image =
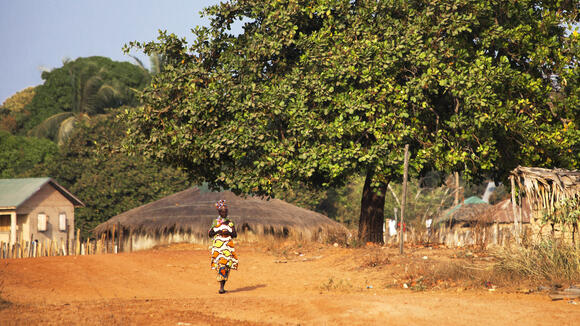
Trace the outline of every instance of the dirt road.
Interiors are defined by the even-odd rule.
[[[458,286],[417,291],[401,288],[400,272],[412,273],[409,261],[419,259],[426,262],[449,257],[449,251],[415,251],[399,259],[395,249],[349,249],[318,245],[279,247],[273,251],[264,246],[245,245],[239,247],[240,270],[232,272],[225,295],[218,294],[214,271],[210,271],[207,247],[180,245],[143,252],[88,256],[0,260],[0,297],[9,303],[0,303],[0,325],[243,325],[577,325],[580,320],[580,301],[552,301],[543,293],[521,294],[499,290],[491,292],[483,287],[467,288]]]

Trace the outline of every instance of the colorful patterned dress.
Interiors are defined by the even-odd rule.
[[[237,235],[234,224],[231,220],[218,217],[213,223],[212,227],[209,231],[209,236],[213,237],[213,241],[211,251],[211,268],[218,271],[217,281],[228,280],[230,268],[231,269],[237,270],[238,264],[238,258],[236,254],[233,240]]]

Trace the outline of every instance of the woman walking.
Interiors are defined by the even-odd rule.
[[[238,259],[235,250],[234,243],[232,239],[237,237],[237,234],[234,223],[227,217],[228,212],[225,200],[219,200],[216,204],[219,216],[214,221],[212,227],[209,231],[209,238],[213,237],[213,241],[211,253],[211,268],[217,271],[217,280],[220,284],[219,294],[222,294],[226,292],[224,288],[225,284],[228,279],[230,270],[238,268]]]

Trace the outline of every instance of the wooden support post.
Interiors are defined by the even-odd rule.
[[[460,194],[459,187],[459,174],[458,172],[454,172],[455,186],[454,207],[455,205],[456,207],[459,203]]]
[[[70,228],[68,224],[67,224],[65,232],[66,232],[65,246],[66,248],[66,255],[69,255],[72,248],[70,246]]]
[[[129,232],[129,252],[132,252],[133,250],[133,229],[131,228]]]
[[[114,253],[115,253],[115,238],[116,224],[113,224],[112,232],[111,236],[112,248],[111,252]]]
[[[12,246],[13,245],[18,242],[17,241],[16,231],[17,227],[17,217],[16,212],[10,212],[10,238],[9,242]]]
[[[403,248],[404,246],[404,217],[406,201],[407,188],[408,168],[409,152],[408,154],[409,147],[408,143],[405,145],[404,164],[403,189],[402,193],[401,208],[400,226],[399,230],[400,234],[400,254],[403,254],[404,250]]]
[[[514,217],[514,233],[516,240],[516,241],[519,245],[519,227],[518,222],[519,224],[517,210],[516,197],[516,193],[514,175],[510,176],[511,190],[512,205],[512,209]]]
[[[119,234],[118,240],[119,238],[118,250],[119,252],[123,252],[123,237],[124,231],[121,227],[121,225],[119,221],[118,224],[118,236]]]

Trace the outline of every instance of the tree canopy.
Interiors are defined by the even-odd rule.
[[[113,116],[102,116],[89,122],[82,123],[65,145],[60,147],[57,154],[27,172],[28,176],[51,176],[85,203],[86,207],[78,208],[75,213],[75,226],[81,230],[84,237],[89,236],[92,229],[97,225],[120,213],[186,189],[190,184],[186,175],[179,170],[147,160],[140,156],[129,156],[110,149],[118,146],[126,127]],[[55,144],[47,140],[42,140],[50,143],[56,148]]]
[[[212,26],[195,28],[192,45],[172,34],[161,33],[157,42],[130,44],[142,48],[146,53],[166,56],[166,66],[142,93],[143,107],[126,111],[124,118],[131,123],[127,146],[133,150],[182,167],[197,181],[239,192],[273,196],[275,189],[283,189],[297,182],[313,187],[340,186],[354,173],[367,174],[362,196],[359,235],[363,240],[381,242],[384,200],[387,184],[402,174],[403,146],[410,143],[413,169],[420,173],[434,168],[441,171],[464,171],[465,176],[501,178],[519,164],[577,167],[578,127],[578,34],[565,32],[568,25],[578,22],[578,1],[458,1],[399,1],[293,0],[264,2],[255,0],[238,0],[210,7],[205,12],[210,18]],[[241,35],[229,34],[232,23],[242,20],[244,26]]]
[[[26,132],[36,127],[35,135],[56,139],[56,132],[63,121],[73,115],[80,116],[89,116],[105,113],[106,109],[115,108],[125,105],[138,105],[138,100],[135,94],[135,90],[143,88],[149,81],[149,75],[137,66],[127,62],[116,62],[108,58],[95,56],[96,57],[79,58],[73,61],[68,60],[64,62],[62,67],[42,73],[43,84],[36,88],[36,92],[30,103],[26,107],[29,114],[23,123],[23,128]],[[49,121],[40,127],[37,127],[47,120]]]
[[[38,164],[44,163],[52,159],[58,152],[57,146],[49,140],[45,139],[39,139],[31,137],[17,136],[10,134],[8,131],[0,130],[0,178],[15,178],[32,169]]]

